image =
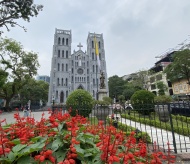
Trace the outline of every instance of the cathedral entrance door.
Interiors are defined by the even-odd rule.
[[[63,90],[60,94],[60,103],[63,103],[64,101],[64,95]]]
[[[79,84],[78,89],[84,89],[82,85],[80,85]]]

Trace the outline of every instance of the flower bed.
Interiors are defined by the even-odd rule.
[[[167,160],[171,163],[175,161],[169,159],[174,156],[166,156],[160,152],[156,152],[148,154],[146,144],[141,141],[137,143],[134,136],[136,132],[133,132],[127,137],[123,132],[118,130],[112,126],[105,127],[100,120],[98,125],[90,125],[86,118],[79,116],[71,117],[68,113],[63,115],[59,113],[50,116],[49,119],[45,119],[43,114],[40,122],[34,120],[34,118],[21,118],[18,112],[14,116],[16,120],[15,124],[0,126],[0,163],[3,164],[48,164],[52,163],[61,164],[123,164],[131,163],[136,164],[161,164],[163,159]],[[1,120],[1,125],[6,121],[7,120]]]

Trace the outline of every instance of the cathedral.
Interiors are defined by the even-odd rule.
[[[76,51],[74,50],[72,54],[71,50],[72,38],[72,34],[71,30],[67,30],[55,29],[54,39],[53,52],[52,59],[50,77],[50,82],[48,100],[48,104],[51,105],[53,101],[57,104],[62,104],[66,102],[66,100],[70,93],[77,89],[83,89],[87,91],[92,95],[94,99],[98,100],[98,92],[100,89],[100,77],[103,72],[105,79],[105,89],[108,96],[108,84],[106,66],[105,54],[104,45],[103,34],[89,33],[87,39],[87,49],[85,52],[82,50],[82,46],[80,42]]]

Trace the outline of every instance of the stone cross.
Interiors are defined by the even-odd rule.
[[[83,47],[81,44],[80,42],[79,45],[76,46],[80,48],[79,49],[80,51],[82,46]]]

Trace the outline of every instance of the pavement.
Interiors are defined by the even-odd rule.
[[[15,113],[19,113],[17,111],[13,111],[11,112],[4,112],[1,114],[0,115],[0,120],[6,119],[7,124],[13,123],[15,122],[14,115]],[[44,118],[48,118],[50,115],[48,111],[39,111],[37,112],[30,112],[30,117],[36,118],[35,119],[36,121],[40,121],[41,117],[42,119],[42,115],[44,112]],[[21,111],[19,111],[20,116],[23,117],[24,115],[25,114]],[[5,124],[4,122],[3,126]]]

